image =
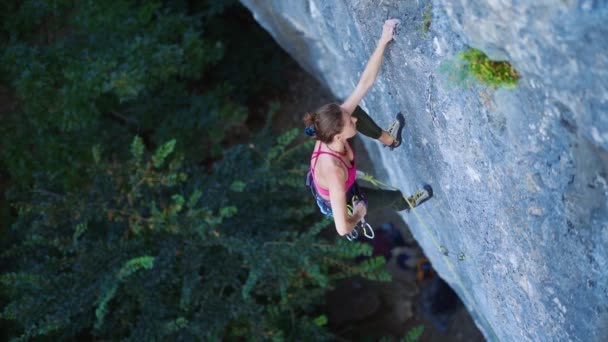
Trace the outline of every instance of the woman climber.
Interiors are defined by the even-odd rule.
[[[325,105],[316,111],[304,115],[305,133],[317,139],[311,159],[310,170],[307,176],[307,182],[322,213],[333,217],[337,232],[342,236],[351,237],[358,223],[363,222],[367,211],[367,202],[372,203],[374,208],[390,207],[398,211],[410,209],[410,203],[415,207],[432,196],[432,190],[429,185],[406,200],[400,191],[376,189],[359,187],[355,181],[356,175],[355,153],[349,141],[358,131],[367,136],[378,140],[392,149],[401,145],[401,134],[405,121],[401,112],[387,131],[382,130],[358,105],[374,83],[380,67],[386,47],[393,38],[395,26],[401,22],[397,19],[389,19],[384,23],[381,37],[375,50],[371,56],[357,85],[351,95],[340,105],[334,103]],[[351,216],[348,212],[348,205],[353,202]]]

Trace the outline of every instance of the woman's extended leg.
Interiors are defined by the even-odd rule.
[[[370,211],[377,210],[384,207],[389,207],[396,211],[400,211],[410,209],[410,203],[415,207],[430,198],[433,194],[432,188],[426,184],[423,189],[418,191],[406,200],[400,190],[391,190],[360,187],[360,191],[366,196]]]
[[[361,192],[367,197],[367,201],[369,205],[368,210],[372,211],[387,207],[392,209],[396,211],[400,211],[404,210],[409,209],[409,205],[402,194],[399,190],[393,190],[377,189],[364,187],[360,187]]]
[[[398,138],[399,137],[393,136],[386,131],[382,130],[364,110],[358,105],[351,115],[357,118],[357,130],[364,135],[377,140],[381,141],[384,145],[396,147],[399,145],[395,143]]]

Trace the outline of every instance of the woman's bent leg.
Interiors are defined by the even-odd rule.
[[[358,105],[352,115],[357,118],[357,130],[364,135],[374,139],[379,139],[382,135],[383,130],[379,127],[367,113]]]

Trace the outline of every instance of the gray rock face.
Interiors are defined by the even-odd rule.
[[[389,45],[377,83],[361,104],[380,125],[386,126],[398,110],[406,114],[405,143],[393,152],[381,149],[378,142],[366,139],[366,147],[380,170],[378,178],[411,194],[425,182],[434,186],[435,198],[404,217],[439,274],[456,290],[489,341],[608,341],[608,7],[604,1],[548,0],[521,1],[475,0],[415,1],[242,0],[258,21],[305,68],[325,84],[337,97],[344,98],[353,90],[380,34],[383,20],[389,17],[402,19],[394,42]],[[495,59],[507,59],[522,75],[516,90],[488,89],[476,83],[466,87],[456,85],[442,70],[458,53],[472,45]],[[425,11],[431,14],[430,31],[424,31]]]

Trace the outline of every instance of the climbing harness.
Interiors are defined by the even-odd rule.
[[[333,217],[330,201],[326,200],[319,195],[317,190],[314,184],[314,180],[311,171],[309,170],[306,177],[306,186],[310,189],[313,196],[322,214],[329,217]]]
[[[316,201],[321,213],[329,217],[333,217],[333,214],[330,202],[319,195],[314,184],[314,182],[311,171],[308,171],[306,179],[306,186],[310,189],[312,194]],[[356,181],[349,189],[346,194],[348,203],[349,198],[352,204],[347,204],[347,213],[352,216],[356,204],[362,201],[367,207],[367,198],[361,193]],[[373,239],[375,235],[374,231],[370,224],[366,222],[365,218],[362,218],[357,224],[353,230],[346,235],[346,238],[350,241],[356,240],[359,236],[359,229],[366,238]]]

